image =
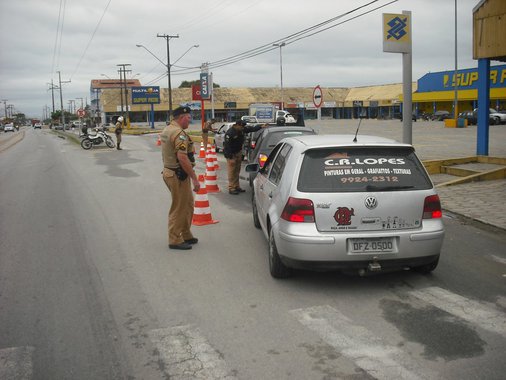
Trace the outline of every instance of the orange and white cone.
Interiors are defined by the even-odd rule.
[[[215,170],[218,170],[220,168],[218,162],[216,150],[214,145],[212,145],[211,148],[211,157],[213,158],[214,166]]]
[[[220,192],[220,191],[217,184],[217,177],[216,172],[214,166],[213,158],[209,155],[206,159],[206,176],[205,174],[206,189],[208,193],[213,193]]]
[[[216,220],[213,220],[211,214],[209,201],[207,196],[207,192],[206,188],[204,184],[204,175],[199,175],[199,179],[200,187],[199,191],[195,194],[194,212],[192,220],[192,224],[197,226],[201,226],[209,224],[214,224],[220,222]]]
[[[158,134],[158,138],[156,142],[156,146],[161,146],[161,139],[160,134]]]
[[[201,141],[200,151],[199,154],[199,158],[206,158],[206,154],[203,142]]]

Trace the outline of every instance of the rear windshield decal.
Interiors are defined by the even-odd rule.
[[[414,153],[413,148],[399,147],[356,147],[343,150],[334,148],[325,148],[306,151],[298,183],[298,189],[302,191],[315,192],[358,191],[389,191],[427,189],[433,187],[422,165]]]

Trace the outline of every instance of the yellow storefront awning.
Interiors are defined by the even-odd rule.
[[[412,94],[412,102],[436,102],[453,101],[455,97],[455,91],[438,91],[436,92],[430,92],[418,93],[416,92]],[[459,101],[470,101],[478,99],[478,90],[474,89],[468,90],[458,90],[457,93]],[[506,99],[506,88],[490,88],[490,99]],[[403,98],[401,93],[400,98],[401,102]]]

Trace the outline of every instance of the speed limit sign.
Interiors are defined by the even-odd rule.
[[[77,115],[80,117],[84,117],[86,113],[84,109],[80,108],[77,111]]]
[[[321,87],[318,85],[314,88],[313,93],[313,102],[316,108],[320,108],[323,102],[323,96]]]

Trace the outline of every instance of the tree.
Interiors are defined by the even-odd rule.
[[[192,85],[196,85],[200,86],[200,80],[188,81],[184,80],[186,81],[182,81],[179,87],[180,88],[191,88]],[[220,88],[220,85],[216,83],[213,83],[213,88]]]

